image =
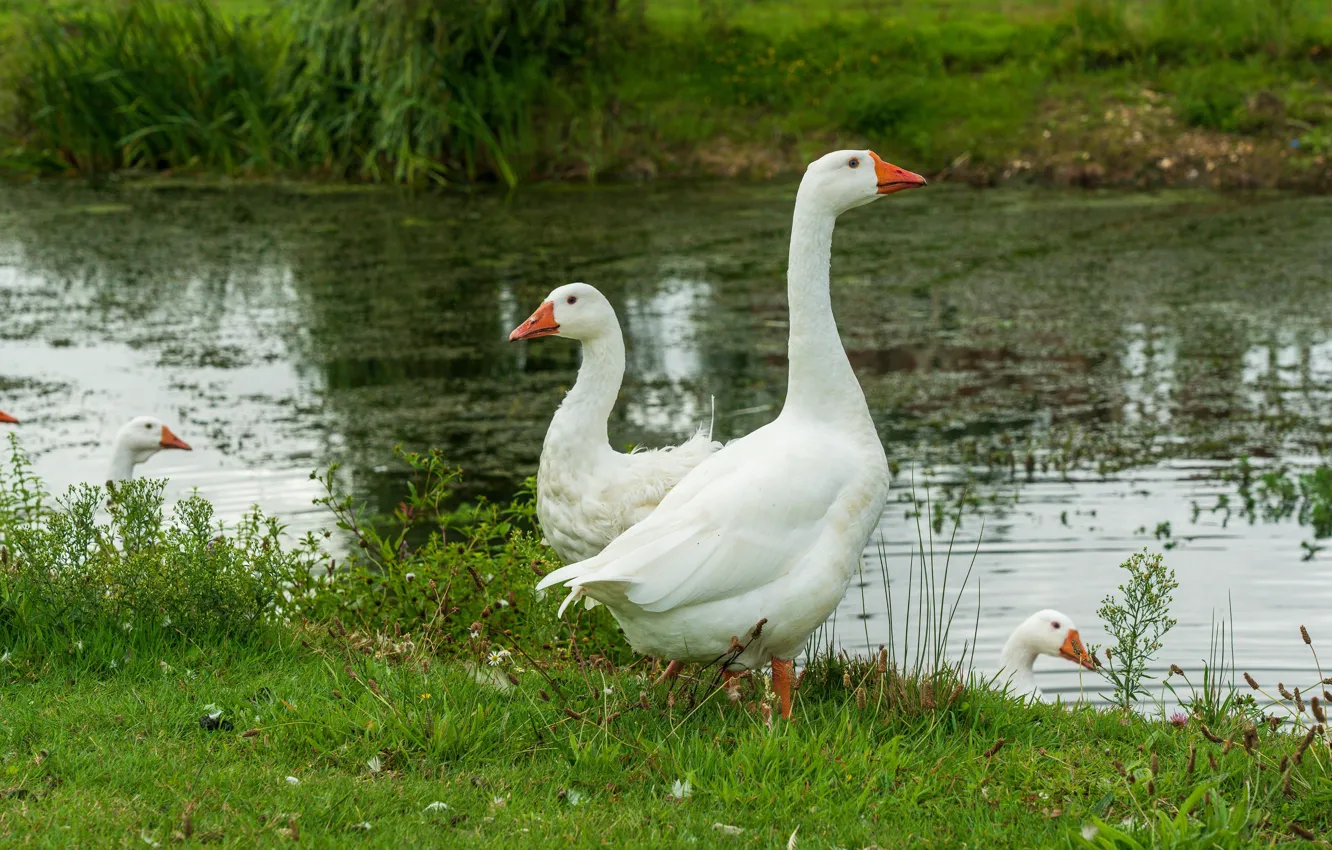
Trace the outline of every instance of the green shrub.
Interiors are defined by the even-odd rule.
[[[296,589],[302,614],[315,620],[337,619],[348,627],[370,633],[407,632],[430,643],[436,651],[449,652],[451,647],[475,649],[474,640],[501,635],[524,646],[565,643],[574,630],[555,617],[560,593],[538,598],[534,589],[539,576],[561,564],[557,556],[541,542],[535,523],[534,480],[506,506],[486,501],[457,505],[453,490],[461,472],[447,463],[439,450],[419,455],[398,449],[394,452],[410,466],[416,477],[391,517],[373,517],[349,496],[336,493],[336,466],[319,478],[328,493],[321,501],[337,517],[337,526],[350,534],[353,546],[341,560],[331,560],[324,574],[308,576]],[[631,655],[603,606],[588,612],[575,605],[567,619],[578,621],[576,632],[591,651],[617,658]]]
[[[137,479],[112,487],[103,513],[105,490],[88,484],[72,488],[48,511],[32,511],[35,501],[14,494],[30,487],[16,442],[0,491],[9,494],[0,523],[5,548],[0,551],[0,638],[5,648],[21,645],[48,651],[109,637],[122,644],[157,638],[253,638],[287,617],[289,590],[311,565],[307,550],[284,550],[279,541],[281,525],[256,513],[247,516],[231,534],[216,524],[210,503],[193,496],[176,503],[169,521],[163,516],[163,481]]]

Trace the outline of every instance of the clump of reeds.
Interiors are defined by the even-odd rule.
[[[284,132],[298,161],[323,164],[340,173],[379,180],[414,182],[493,174],[511,185],[520,177],[537,144],[536,113],[561,102],[569,83],[612,42],[616,0],[566,0],[534,3],[529,0],[295,0],[287,5],[295,45],[281,73],[286,119]]]
[[[133,0],[127,3],[78,7],[43,7],[24,22],[19,56],[18,113],[27,130],[29,144],[71,169],[92,173],[111,169],[203,167],[225,171],[275,167],[286,161],[281,142],[275,135],[280,116],[273,82],[284,48],[268,31],[249,22],[228,22],[205,0],[169,3],[152,0]]]

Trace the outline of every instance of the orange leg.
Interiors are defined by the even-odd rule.
[[[678,660],[671,660],[665,669],[654,684],[659,685],[663,683],[677,678],[683,666]]]
[[[791,691],[793,676],[794,664],[793,660],[784,660],[773,657],[772,661],[773,681],[773,688],[779,700],[781,715],[783,719],[790,719],[792,714],[791,703]]]

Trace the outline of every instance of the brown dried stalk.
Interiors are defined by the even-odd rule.
[[[1210,730],[1205,723],[1200,723],[1200,728],[1205,738],[1213,743],[1219,744],[1222,743],[1222,739]]]
[[[1291,833],[1307,841],[1312,841],[1316,840],[1316,835],[1312,832],[1301,825],[1297,822],[1292,820],[1288,825],[1288,828]]]
[[[1186,766],[1186,773],[1190,774],[1194,773],[1196,765],[1196,744],[1190,742],[1189,757]]]
[[[1294,758],[1295,764],[1301,764],[1305,752],[1312,743],[1318,731],[1317,727],[1313,727],[1308,730],[1304,738],[1297,748]]]
[[[1247,753],[1252,755],[1259,743],[1259,737],[1255,726],[1249,723],[1245,728],[1243,734],[1243,745]]]
[[[1253,690],[1258,690],[1260,686],[1248,672],[1245,672],[1243,675],[1245,680],[1250,686]]]
[[[1283,683],[1279,682],[1278,685],[1278,691],[1283,698],[1289,700],[1293,699],[1293,695],[1287,690]]]
[[[1313,716],[1317,722],[1321,724],[1326,723],[1326,715],[1321,701],[1318,696],[1311,697],[1311,709]]]
[[[1005,738],[999,737],[993,746],[986,751],[983,755],[988,760],[998,753],[1005,743]]]

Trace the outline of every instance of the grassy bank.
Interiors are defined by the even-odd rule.
[[[797,697],[798,723],[768,727],[757,714],[700,685],[682,684],[673,697],[647,684],[640,672],[593,666],[553,665],[540,674],[525,659],[503,660],[518,685],[488,667],[430,658],[398,642],[330,637],[321,629],[301,632],[262,648],[215,645],[144,652],[112,674],[79,663],[77,656],[32,668],[9,663],[0,671],[5,788],[0,807],[0,834],[7,844],[175,843],[244,846],[290,841],[401,846],[413,839],[459,846],[662,846],[668,844],[767,846],[851,847],[903,845],[1012,847],[1079,846],[1099,821],[1132,831],[1143,846],[1268,846],[1329,830],[1329,753],[1322,740],[1301,750],[1302,735],[1260,726],[1247,746],[1239,722],[1208,730],[1239,743],[1211,743],[1196,719],[1181,727],[1088,709],[1021,704],[980,688],[968,688],[944,708],[910,710],[879,691],[872,674],[852,689],[807,677]],[[1095,846],[1132,847],[1102,827]]]
[[[708,174],[762,176],[791,171],[830,146],[870,144],[924,172],[982,184],[1012,180],[1083,184],[1328,185],[1332,134],[1332,12],[1310,0],[1172,0],[1158,4],[1125,0],[978,0],[968,3],[816,3],[809,0],[666,0],[396,4],[369,2],[170,4],[138,0],[127,4],[94,3],[87,12],[43,8],[5,24],[17,49],[10,59],[12,169],[92,172],[130,168],[311,175],[399,182],[627,178]]]
[[[1171,675],[1184,711],[1167,719],[1093,707],[1023,703],[986,681],[963,676],[947,645],[946,591],[921,563],[918,610],[936,624],[869,660],[815,652],[796,687],[796,723],[774,722],[770,687],[760,675],[744,680],[734,701],[721,689],[716,669],[693,669],[671,688],[650,684],[656,670],[627,652],[603,610],[579,613],[568,626],[553,617],[556,600],[533,597],[534,574],[550,568],[549,554],[531,537],[531,504],[448,506],[456,474],[436,455],[406,457],[419,477],[393,517],[371,518],[332,487],[325,503],[352,545],[335,559],[319,551],[320,537],[294,547],[257,516],[231,532],[217,527],[202,499],[189,499],[165,517],[158,483],[141,481],[115,489],[105,517],[97,512],[106,494],[89,487],[50,503],[16,448],[0,482],[0,841],[35,845],[347,843],[397,847],[420,839],[452,846],[658,846],[680,844],[823,847],[923,845],[1005,847],[1272,846],[1332,831],[1332,755],[1317,686],[1288,696],[1284,685],[1241,694],[1220,678],[1226,659],[1214,657],[1197,688]],[[1107,633],[1117,631],[1106,599]]]

